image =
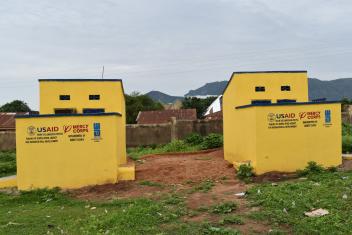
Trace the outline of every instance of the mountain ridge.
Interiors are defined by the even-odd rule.
[[[340,100],[344,98],[352,99],[352,78],[341,78],[333,80],[320,80],[316,78],[308,78],[309,100],[316,99],[325,98],[328,100]],[[217,96],[222,94],[227,85],[228,81],[217,81],[208,83],[196,89],[190,91],[186,93],[184,97],[179,96],[171,96],[167,94],[157,91],[151,91],[146,94],[151,97],[153,100],[162,102],[163,103],[173,103],[175,100],[180,99],[182,100],[185,97],[190,96],[197,96],[201,97],[208,96]],[[153,93],[150,95],[147,94]]]
[[[177,100],[182,100],[185,98],[181,96],[175,96],[169,95],[165,93],[158,91],[153,90],[145,94],[155,101],[158,102],[165,103],[163,104],[173,103]]]

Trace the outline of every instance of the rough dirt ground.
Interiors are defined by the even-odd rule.
[[[211,180],[218,181],[225,178],[234,180],[234,185],[240,185],[243,187],[246,185],[235,179],[235,169],[223,159],[223,150],[216,150],[211,152],[195,154],[181,154],[159,155],[153,155],[142,159],[136,163],[136,181],[127,181],[116,184],[110,184],[98,186],[86,187],[70,192],[75,196],[82,199],[104,199],[123,198],[151,196],[160,192],[165,192],[169,188],[151,187],[141,185],[141,183],[146,181],[159,183],[165,185],[173,186],[179,189],[183,189],[189,187],[190,182],[197,183],[206,180]]]
[[[217,223],[222,217],[219,215],[213,214],[208,211],[201,211],[200,208],[209,207],[227,201],[233,201],[238,205],[238,209],[233,213],[240,216],[244,221],[244,225],[230,225],[240,231],[244,234],[267,233],[273,228],[264,222],[260,222],[249,219],[246,215],[261,208],[255,207],[251,207],[245,198],[236,197],[235,194],[241,192],[245,192],[250,186],[236,179],[234,168],[223,159],[223,150],[212,151],[188,154],[180,154],[158,155],[147,156],[136,163],[136,181],[126,181],[107,185],[87,187],[71,191],[71,194],[77,198],[89,200],[106,200],[120,198],[147,197],[157,199],[166,194],[171,193],[176,193],[183,196],[188,209],[197,212],[193,215],[184,217],[184,221],[199,222],[209,221]],[[254,178],[254,182],[273,182],[285,180],[289,180],[296,177],[295,174],[275,172],[271,172]],[[190,192],[191,189],[209,179],[214,185],[209,191],[205,192],[195,190]],[[352,161],[344,161],[344,164],[339,168],[342,170],[352,170]],[[289,227],[280,227],[281,230],[291,234]],[[154,182],[154,186],[142,184],[145,182]]]
[[[245,234],[258,233],[266,233],[271,229],[270,225],[245,218],[245,215],[259,208],[251,208],[246,200],[235,196],[236,193],[245,192],[249,186],[235,178],[235,169],[223,159],[223,150],[216,150],[209,152],[204,152],[196,154],[158,155],[149,156],[136,163],[136,181],[122,182],[107,185],[87,187],[72,191],[71,194],[77,198],[91,200],[106,200],[119,198],[146,197],[157,199],[161,196],[171,192],[183,195],[188,209],[197,211],[196,215],[183,217],[184,221],[201,222],[208,221],[213,222],[217,222],[221,219],[221,215],[217,215],[207,212],[199,212],[199,208],[212,206],[227,201],[234,201],[239,206],[234,214],[242,216],[245,223],[244,225],[234,225],[232,226]],[[200,183],[209,180],[215,185],[207,192],[195,191],[191,193],[188,192]],[[162,187],[141,185],[142,182],[152,182],[162,185]]]

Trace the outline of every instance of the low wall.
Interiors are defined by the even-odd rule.
[[[207,121],[203,120],[189,121],[177,121],[173,120],[172,122],[165,124],[155,124],[143,125],[135,124],[126,126],[127,143],[127,147],[133,147],[146,145],[161,144],[165,144],[170,142],[175,139],[182,139],[191,133],[198,133],[201,135],[205,136],[211,133],[218,133],[222,134],[222,120],[211,120]]]
[[[177,121],[175,124],[175,132],[176,130],[175,138],[178,139],[183,139],[191,133],[197,133],[203,136],[209,135],[211,133],[215,133],[222,134],[223,132],[223,121],[221,120],[211,120],[207,121],[203,120],[197,120],[195,121]]]
[[[3,132],[0,132],[0,151],[8,150],[12,150],[16,148],[16,140],[15,131],[7,131]]]
[[[157,125],[153,124],[145,125],[133,124],[129,124],[127,125],[126,126],[126,139],[127,147],[133,147],[145,145],[160,144],[165,144],[171,142],[171,124],[161,124]]]

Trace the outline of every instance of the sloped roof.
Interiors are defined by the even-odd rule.
[[[39,112],[35,111],[32,111],[28,112],[0,112],[0,131],[15,130],[15,119],[16,115],[24,115],[39,114]]]
[[[197,120],[197,116],[196,109],[181,109],[177,110],[170,110],[150,111],[141,111],[138,115],[137,120],[136,120],[138,124],[157,124],[166,123],[170,122],[172,117],[175,117],[177,121],[178,120]]]
[[[0,130],[14,130],[15,128],[15,118],[16,114],[20,114],[20,113],[17,113],[0,112]],[[24,114],[25,113],[21,113],[22,114]]]

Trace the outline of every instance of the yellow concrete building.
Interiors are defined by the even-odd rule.
[[[16,116],[16,141],[17,171],[16,184],[19,189],[24,190],[59,187],[64,188],[76,188],[91,185],[115,183],[119,180],[134,180],[134,166],[126,165],[125,102],[122,80],[112,79],[59,79],[47,80],[40,80],[40,115]],[[0,186],[9,186],[9,181],[14,182],[14,177],[0,180]]]
[[[340,165],[342,160],[341,155],[341,107],[339,102],[309,102],[308,95],[308,80],[306,71],[269,71],[265,72],[234,72],[223,95],[224,154],[225,159],[236,166],[246,163],[252,165],[256,173],[260,174],[272,171],[291,172],[304,168],[309,161],[314,161],[327,167]]]

